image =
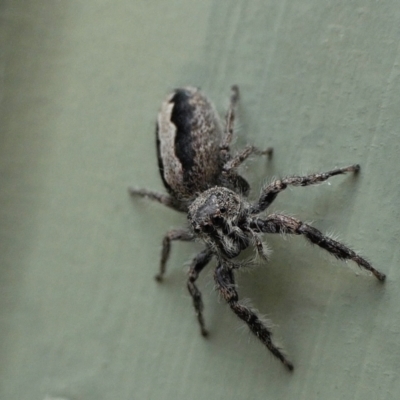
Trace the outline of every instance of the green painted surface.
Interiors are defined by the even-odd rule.
[[[74,399],[398,399],[400,359],[399,223],[400,77],[400,7],[397,0],[367,1],[186,1],[95,1],[5,0],[0,5],[1,70],[0,197],[0,394],[1,400],[59,398]],[[300,239],[267,238],[274,251],[270,263],[238,277],[240,293],[275,323],[275,336],[283,345],[297,369],[291,375],[247,332],[213,291],[212,268],[199,281],[205,300],[205,317],[212,336],[206,342],[199,335],[185,283],[184,264],[200,246],[182,243],[174,244],[166,281],[161,287],[152,280],[158,265],[160,244],[165,230],[185,223],[185,217],[158,205],[129,200],[126,190],[128,184],[162,190],[154,150],[154,121],[161,99],[171,88],[188,84],[202,86],[221,112],[225,111],[231,83],[238,83],[242,90],[237,147],[249,143],[276,148],[271,163],[253,159],[242,172],[253,184],[253,197],[264,182],[275,176],[321,171],[356,162],[362,165],[360,177],[338,177],[318,187],[288,190],[275,202],[273,210],[291,213],[323,230],[336,234],[389,276],[383,287],[350,264],[346,267]]]

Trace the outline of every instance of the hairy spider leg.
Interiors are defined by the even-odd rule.
[[[193,304],[200,327],[201,334],[205,337],[208,335],[208,331],[206,329],[203,315],[203,311],[204,307],[201,293],[195,283],[200,273],[204,268],[210,261],[213,255],[211,249],[207,248],[195,256],[191,263],[189,270],[188,275],[187,287],[191,296],[193,300]]]
[[[224,136],[220,148],[221,153],[226,157],[224,158],[229,158],[230,146],[233,137],[233,133],[235,116],[235,110],[239,100],[239,89],[237,85],[233,85],[231,88],[232,94],[231,94],[229,107],[225,119],[225,125]]]
[[[300,235],[304,235],[307,240],[312,243],[317,245],[330,253],[340,260],[351,260],[356,263],[359,267],[371,272],[380,282],[385,282],[386,275],[373,268],[371,264],[352,250],[343,244],[330,238],[317,229],[295,218],[286,215],[278,214],[272,214],[264,219],[254,218],[250,224],[251,229],[259,232],[270,233],[283,233]]]
[[[184,229],[174,229],[167,232],[163,239],[162,246],[161,258],[160,263],[160,269],[159,273],[155,277],[156,280],[160,282],[162,281],[166,270],[166,264],[170,253],[171,241],[178,241],[176,240],[185,241],[193,241],[194,237],[193,233]]]
[[[240,303],[238,294],[235,288],[235,282],[233,270],[234,268],[224,261],[220,261],[215,271],[215,279],[217,288],[224,298],[234,313],[247,324],[252,333],[264,344],[273,355],[281,361],[288,370],[292,371],[294,368],[293,364],[289,361],[278,347],[274,345],[271,338],[272,334],[270,330],[265,326],[254,311]]]
[[[137,189],[129,186],[128,192],[131,197],[139,196],[137,197],[144,197],[157,202],[175,210],[181,212],[187,212],[187,206],[172,197],[171,196],[154,191],[145,189]]]
[[[307,186],[317,184],[323,182],[331,177],[349,172],[353,172],[357,173],[360,169],[360,167],[357,163],[343,168],[338,168],[327,172],[314,174],[303,176],[294,176],[285,178],[281,180],[277,180],[269,184],[263,189],[258,202],[253,205],[250,210],[250,214],[257,214],[268,208],[270,204],[274,201],[278,194],[289,186]]]
[[[261,150],[254,146],[247,146],[233,157],[230,155],[230,145],[232,141],[233,135],[235,116],[235,110],[239,101],[240,94],[239,93],[239,89],[237,85],[233,85],[231,88],[232,93],[230,98],[230,102],[228,110],[226,114],[225,121],[224,137],[220,146],[220,150],[221,160],[225,161],[221,171],[227,182],[232,182],[235,188],[239,189],[245,197],[248,194],[250,187],[246,180],[236,173],[236,168],[246,160],[251,154],[271,156],[274,150],[270,147],[264,150]]]

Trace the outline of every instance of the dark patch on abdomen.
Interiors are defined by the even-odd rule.
[[[180,161],[184,172],[184,180],[187,181],[193,168],[196,154],[194,148],[193,150],[191,133],[193,118],[193,107],[189,102],[191,95],[189,92],[183,89],[177,89],[170,102],[174,104],[171,117],[171,121],[177,128],[175,140],[175,154]]]

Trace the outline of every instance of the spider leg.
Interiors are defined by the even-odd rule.
[[[235,169],[249,157],[253,153],[259,155],[265,155],[272,156],[272,148],[268,148],[265,150],[260,150],[253,146],[247,146],[234,157],[231,156],[230,151],[230,145],[232,141],[235,117],[235,110],[239,101],[239,89],[237,85],[233,85],[231,88],[232,93],[230,99],[230,104],[225,119],[225,124],[224,135],[220,147],[220,156],[223,164],[222,169],[222,176],[219,183],[222,186],[228,187],[233,186],[234,189],[239,191],[246,196],[250,189],[248,182],[238,174]]]
[[[230,266],[220,262],[215,271],[215,280],[218,289],[234,313],[247,324],[252,333],[266,346],[271,353],[281,361],[288,370],[292,371],[294,367],[292,363],[285,357],[279,348],[274,345],[271,338],[272,334],[270,330],[264,325],[257,315],[249,308],[239,303],[239,299],[238,294],[235,288],[235,283],[233,270]]]
[[[236,168],[253,153],[257,155],[266,155],[271,156],[273,151],[271,147],[264,150],[261,150],[253,146],[247,146],[239,153],[235,157],[231,159],[229,153],[230,149],[230,145],[233,137],[233,130],[235,118],[235,110],[239,101],[240,94],[239,93],[239,88],[237,85],[233,85],[231,88],[232,93],[230,99],[230,103],[225,119],[225,127],[224,136],[222,142],[220,146],[220,150],[224,155],[223,159],[228,160],[223,169],[226,171]]]
[[[184,241],[190,241],[194,240],[194,236],[191,232],[184,229],[174,229],[167,232],[163,239],[162,246],[161,258],[160,263],[160,272],[154,277],[158,282],[162,282],[166,269],[166,264],[170,253],[171,241],[179,240]]]
[[[187,212],[187,207],[168,195],[164,194],[158,192],[145,189],[138,189],[129,187],[128,190],[129,195],[132,197],[138,196],[139,197],[145,197],[151,200],[156,201],[168,207],[180,212]]]
[[[229,158],[223,166],[219,184],[222,186],[229,187],[233,184],[235,191],[239,191],[243,196],[247,196],[250,190],[250,186],[246,180],[237,173],[236,168],[248,158],[251,154],[262,155],[266,155],[270,156],[274,150],[272,148],[268,148],[265,150],[261,150],[254,146],[247,146],[233,158]]]
[[[288,185],[295,186],[307,186],[317,184],[326,180],[333,176],[347,173],[348,172],[353,172],[357,173],[360,169],[360,167],[357,163],[343,168],[338,168],[327,172],[314,174],[303,176],[294,176],[272,182],[263,189],[258,202],[253,205],[250,210],[250,214],[257,214],[265,210],[275,199],[280,192],[286,189]]]
[[[268,253],[268,249],[265,249],[261,239],[258,234],[251,229],[247,229],[249,230],[246,230],[251,236],[254,242],[255,247],[258,255],[267,262],[269,260]]]
[[[250,223],[250,227],[256,231],[259,231],[267,233],[284,233],[302,235],[310,242],[317,245],[330,253],[340,260],[351,260],[356,263],[359,267],[371,272],[379,281],[384,282],[386,277],[386,275],[373,268],[371,264],[352,250],[340,242],[336,241],[325,235],[317,229],[295,218],[280,214],[271,214],[265,219],[255,219]]]
[[[235,117],[235,110],[239,100],[239,89],[237,85],[233,85],[231,88],[232,93],[230,99],[230,103],[225,119],[225,128],[223,140],[220,147],[220,151],[227,156],[224,158],[229,158],[230,143],[231,143],[233,136],[233,129]]]
[[[206,330],[203,315],[203,307],[204,309],[201,293],[195,283],[200,273],[203,269],[209,262],[212,258],[213,254],[209,248],[207,248],[199,253],[192,261],[189,271],[188,275],[187,287],[191,296],[193,300],[193,304],[197,317],[200,327],[201,334],[205,337],[208,335],[208,331]]]
[[[264,155],[271,156],[273,152],[273,148],[269,147],[265,150],[261,150],[254,146],[250,145],[248,145],[231,159],[223,166],[223,170],[226,174],[227,173],[241,165],[251,154],[260,155]]]

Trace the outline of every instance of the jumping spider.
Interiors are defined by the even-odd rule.
[[[202,335],[207,336],[203,315],[203,304],[201,294],[195,283],[200,273],[214,255],[218,261],[214,276],[217,288],[235,314],[247,324],[251,331],[289,370],[293,370],[293,365],[272,341],[270,328],[265,326],[254,311],[240,303],[235,284],[234,272],[243,265],[232,260],[252,244],[261,258],[266,259],[267,255],[260,237],[260,233],[281,233],[303,235],[310,242],[319,246],[341,260],[353,260],[359,267],[371,272],[382,283],[385,279],[385,275],[373,268],[369,262],[341,243],[322,234],[319,230],[292,217],[281,214],[272,214],[262,217],[258,215],[268,208],[280,192],[290,186],[307,186],[322,182],[333,176],[352,172],[356,173],[360,170],[359,164],[307,176],[294,176],[275,181],[264,187],[258,201],[253,204],[245,200],[250,188],[246,180],[237,173],[236,168],[251,154],[272,154],[272,148],[261,151],[253,146],[247,146],[234,157],[229,152],[233,134],[234,112],[239,94],[237,86],[233,86],[231,98],[224,129],[212,105],[198,89],[190,87],[175,90],[163,103],[157,122],[156,139],[158,162],[161,177],[169,195],[142,189],[129,189],[130,195],[150,198],[178,211],[187,213],[190,229],[175,229],[167,232],[163,240],[160,267],[156,280],[162,281],[170,251],[170,244],[172,240],[193,241],[200,238],[205,244],[205,248],[191,261],[187,286],[191,295]]]

